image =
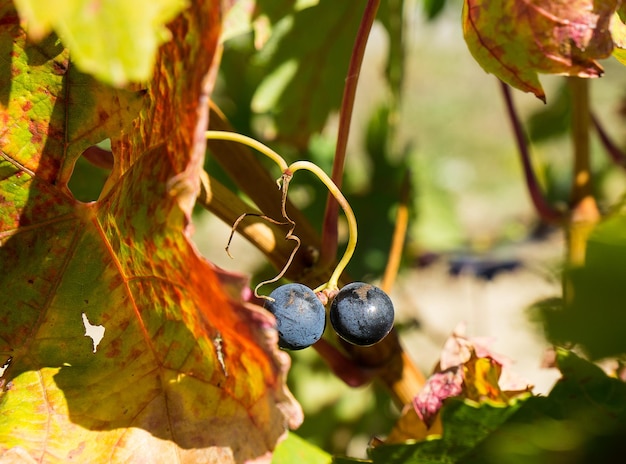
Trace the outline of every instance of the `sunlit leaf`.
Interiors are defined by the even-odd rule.
[[[72,59],[82,71],[89,73],[106,82],[121,85],[129,81],[147,81],[152,74],[159,45],[170,39],[171,35],[165,24],[171,20],[184,8],[187,2],[183,0],[132,1],[118,0],[99,2],[88,0],[62,0],[52,3],[44,0],[14,0],[21,18],[26,21],[27,29],[32,38],[41,39],[51,31],[56,32],[66,47],[71,50]]]
[[[469,398],[488,399],[495,403],[500,402],[506,402],[498,384],[501,375],[502,367],[498,362],[489,357],[483,357],[481,358],[475,357],[464,366],[464,370],[465,384],[468,391],[467,395]]]
[[[251,21],[254,8],[254,0],[237,0],[225,14],[222,26],[222,32],[220,40],[224,42],[232,38],[250,31],[252,26]]]
[[[611,32],[615,46],[613,52],[613,56],[624,65],[626,65],[626,24],[624,23],[626,19],[626,4],[622,4],[618,10],[613,16],[611,20],[610,27]]]
[[[492,406],[506,407],[512,403],[513,399],[528,396],[531,388],[523,379],[511,372],[510,360],[493,352],[489,346],[489,341],[477,338],[471,339],[465,336],[465,327],[462,323],[446,341],[437,367],[426,383],[413,399],[412,409],[405,408],[385,443],[394,444],[411,441],[422,441],[434,435],[442,435],[442,412],[450,400],[466,400],[479,405],[486,403]]]
[[[277,350],[272,318],[264,310],[241,299],[245,279],[219,272],[202,258],[189,240],[191,211],[199,188],[199,174],[204,156],[211,68],[220,30],[218,3],[197,3],[170,25],[175,40],[161,48],[152,82],[138,92],[117,91],[75,71],[67,51],[51,37],[36,45],[28,42],[14,10],[2,9],[0,34],[12,44],[11,61],[1,61],[0,73],[16,76],[11,86],[0,91],[0,116],[3,120],[0,151],[0,359],[10,361],[0,380],[0,462],[18,455],[41,462],[217,462],[270,461],[270,453],[287,428],[301,423],[301,410],[283,383],[289,356]],[[110,137],[115,164],[97,202],[78,203],[67,188],[75,161],[84,148]]]
[[[423,416],[418,415],[415,405],[409,405],[403,409],[402,414],[386,438],[384,443],[389,445],[394,444],[398,444],[415,441],[420,441],[433,436],[441,436],[442,432],[441,416],[438,412],[433,416],[432,425],[427,426]]]
[[[534,93],[537,97],[545,101],[545,94],[538,78],[538,73],[559,74],[582,77],[596,77],[602,75],[602,68],[597,60],[609,57],[613,49],[613,43],[609,29],[610,19],[618,4],[617,0],[557,0],[501,0],[497,1],[475,0],[465,0],[463,11],[463,29],[465,39],[470,51],[476,60],[486,71],[495,75],[505,82],[521,90]]]
[[[293,433],[289,433],[286,439],[278,445],[272,459],[272,464],[290,464],[294,463],[303,464],[329,464],[331,461],[331,457],[328,453],[313,445]]]

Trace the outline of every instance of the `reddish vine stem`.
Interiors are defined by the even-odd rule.
[[[592,113],[590,113],[590,117],[592,124],[598,135],[602,144],[613,162],[623,168],[626,168],[626,153],[623,152],[611,138],[606,131],[596,116]]]
[[[566,216],[551,206],[546,199],[542,191],[531,163],[527,140],[520,120],[514,105],[509,85],[501,81],[500,84],[509,118],[513,129],[523,169],[525,181],[534,207],[541,219],[548,223],[555,224],[562,224]]]
[[[331,178],[337,187],[341,189],[346,151],[357,85],[368,37],[380,4],[380,0],[368,0],[357,34],[353,48],[345,83],[340,112],[338,132]],[[337,252],[338,242],[337,222],[338,220],[339,206],[335,198],[330,193],[327,197],[326,206],[322,229],[322,240],[320,254],[320,262],[322,266],[334,260]]]

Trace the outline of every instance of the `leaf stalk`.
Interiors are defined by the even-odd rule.
[[[519,117],[515,107],[511,93],[510,88],[506,83],[499,80],[508,116],[512,126],[521,161],[526,184],[532,203],[540,218],[544,221],[551,224],[562,224],[565,219],[565,215],[551,206],[543,193],[536,176],[530,157],[527,140]]]

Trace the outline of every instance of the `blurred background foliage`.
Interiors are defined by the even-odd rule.
[[[466,49],[461,30],[461,0],[389,0],[381,3],[378,19],[372,31],[359,82],[346,163],[343,191],[354,209],[359,225],[358,250],[347,271],[356,280],[376,281],[384,271],[403,179],[408,172],[411,182],[411,223],[403,258],[403,270],[414,269],[437,259],[448,260],[451,272],[469,272],[488,279],[500,267],[517,265],[516,245],[544,238],[550,229],[539,222],[529,202],[514,141],[496,79],[484,73]],[[290,161],[308,158],[330,173],[334,154],[338,111],[354,38],[366,1],[336,2],[332,0],[239,0],[230,14],[224,37],[224,49],[214,99],[236,131],[264,141]],[[288,384],[304,407],[306,419],[298,434],[329,452],[362,455],[370,437],[388,432],[398,414],[387,393],[376,385],[351,390],[331,374],[313,350],[295,351]],[[623,219],[617,219],[593,236],[590,252],[600,257],[583,270],[570,271],[582,294],[566,314],[558,298],[540,304],[532,314],[543,324],[547,339],[561,342],[582,342],[595,357],[623,353],[622,318],[615,317],[624,300],[621,291],[626,242],[623,238]],[[562,77],[542,76],[548,99],[546,106],[529,94],[513,94],[529,136],[534,165],[549,200],[558,206],[567,204],[571,182],[570,106],[568,89]],[[204,210],[196,209],[196,242],[202,253],[218,265],[251,274],[254,283],[274,275],[260,253],[236,238],[232,249],[235,260],[228,259],[224,250],[230,229]],[[591,83],[592,110],[621,147],[626,145],[624,67],[612,58],[603,62],[606,76]],[[626,188],[626,174],[611,165],[596,136],[590,138],[596,193],[603,212],[620,198]],[[290,188],[290,197],[316,227],[321,225],[327,190],[311,176],[298,175]],[[95,200],[108,173],[80,159],[69,187],[81,201]],[[209,154],[204,168],[233,191],[238,190]],[[602,318],[605,323],[590,333],[585,328],[596,323],[590,317]],[[604,329],[622,343],[612,344],[603,339]],[[589,307],[598,304],[605,312],[590,316]],[[340,221],[340,237],[346,240],[345,227]],[[604,298],[596,299],[600,287]]]
[[[485,74],[467,51],[461,32],[461,0],[391,0],[383,3],[372,31],[359,82],[346,163],[343,191],[354,209],[360,230],[357,252],[347,271],[356,280],[377,281],[385,268],[403,176],[409,172],[411,183],[411,223],[403,258],[404,269],[419,267],[435,258],[449,259],[451,272],[468,271],[490,278],[499,266],[516,265],[515,244],[544,237],[549,228],[538,222],[527,197],[516,148],[495,77]],[[303,1],[257,1],[250,25],[226,39],[219,77],[213,98],[237,131],[264,141],[288,160],[310,159],[330,173],[334,152],[338,112],[352,46],[365,2]],[[332,375],[314,351],[292,352],[293,364],[288,383],[304,408],[306,420],[297,433],[330,453],[362,455],[371,436],[388,432],[398,414],[386,392],[374,385],[353,390]],[[514,96],[527,129],[536,168],[550,202],[566,205],[571,181],[568,87],[563,78],[547,76],[541,79],[549,98],[546,105],[529,95],[516,92]],[[608,59],[605,78],[592,82],[593,109],[622,143],[626,138],[620,109],[624,106],[623,68]],[[323,216],[327,191],[313,176],[297,176],[290,189],[290,198],[318,228]],[[252,273],[254,283],[275,275],[254,250],[234,251],[235,261],[226,260],[221,245],[198,243],[204,254],[220,265]],[[599,182],[596,186],[601,205],[606,207],[624,191],[626,177],[611,167],[597,140],[592,138],[592,155]],[[215,222],[209,222],[203,234],[212,240],[227,239],[228,225],[216,233]],[[235,189],[209,155],[205,169],[225,184]],[[244,17],[249,10],[233,12]]]
[[[351,201],[363,231],[375,230],[377,234],[361,234],[358,252],[349,270],[353,278],[377,278],[384,269],[403,172],[411,170],[413,218],[405,263],[412,264],[423,253],[478,252],[526,239],[538,226],[526,194],[517,153],[495,79],[483,72],[468,53],[462,38],[460,23],[461,0],[383,1],[378,20],[373,29],[358,87],[343,189]],[[226,39],[218,84],[213,97],[236,130],[267,142],[289,160],[310,159],[330,173],[333,158],[338,111],[353,40],[365,2],[353,2],[338,9],[333,1],[314,1],[257,2],[251,29]],[[528,94],[515,93],[532,145],[534,162],[551,202],[566,204],[570,186],[569,93],[563,77],[545,76],[543,80],[549,96],[547,106]],[[624,140],[623,119],[618,115],[625,95],[618,94],[621,66],[611,59],[604,62],[606,77],[593,82],[593,104],[610,133]],[[291,198],[316,224],[320,223],[327,193],[316,180],[302,176],[292,185]],[[601,180],[596,189],[605,206],[614,201],[625,186],[623,176],[613,174],[608,159],[592,137],[593,162]],[[208,156],[207,169],[221,181],[233,187]]]

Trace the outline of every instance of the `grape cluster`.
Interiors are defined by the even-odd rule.
[[[330,307],[329,316],[333,328],[342,339],[355,345],[366,346],[372,345],[382,340],[392,329],[394,318],[394,309],[390,297],[378,287],[362,282],[354,282],[342,288],[333,299]],[[324,331],[326,323],[325,308],[312,290],[303,284],[292,283],[279,286],[270,294],[265,306],[276,318],[276,326],[279,336],[279,346],[286,349],[297,350],[308,347],[320,339]]]

